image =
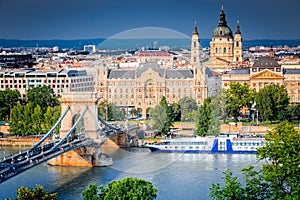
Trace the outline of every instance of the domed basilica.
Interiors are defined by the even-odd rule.
[[[238,22],[236,30],[234,37],[230,28],[227,24],[225,12],[223,6],[222,8],[218,26],[214,29],[212,39],[210,43],[210,60],[203,64],[211,68],[221,70],[225,68],[232,63],[238,63],[243,61],[242,48],[242,37],[239,22]]]

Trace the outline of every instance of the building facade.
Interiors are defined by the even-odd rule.
[[[272,57],[267,56],[260,58],[254,63],[252,67],[248,68],[234,69],[230,71],[223,74],[222,77],[222,87],[228,89],[230,82],[238,82],[242,84],[248,84],[257,91],[261,90],[261,89],[270,84],[285,85],[290,99],[290,103],[295,104],[300,104],[300,69],[285,69]]]
[[[101,100],[106,100],[110,103],[113,103],[129,112],[129,110],[134,109],[138,110],[142,116],[147,117],[149,109],[153,107],[159,103],[163,96],[166,97],[168,103],[178,103],[179,99],[186,97],[194,98],[198,104],[201,104],[207,96],[207,90],[202,72],[201,70],[164,68],[156,63],[143,63],[140,67],[133,69],[112,69],[104,68],[100,69],[98,76],[100,81],[96,88]]]
[[[24,69],[22,70],[6,70],[0,71],[0,90],[10,89],[13,90],[18,90],[21,94],[21,96],[24,96],[28,90],[32,87],[49,86],[54,90],[54,93],[58,95],[62,93],[71,92],[81,92],[94,91],[94,80],[93,76],[88,76],[85,70],[55,70],[44,72],[46,71],[37,71],[33,69]]]

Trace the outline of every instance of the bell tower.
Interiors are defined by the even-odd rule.
[[[191,61],[189,62],[195,66],[199,64],[200,48],[200,40],[197,28],[197,25],[195,21],[194,26],[194,33],[193,31],[191,42],[192,42],[191,47]]]
[[[238,63],[238,62],[242,62],[243,61],[242,48],[242,37],[240,29],[239,20],[237,23],[237,27],[234,38],[234,51],[233,62]]]

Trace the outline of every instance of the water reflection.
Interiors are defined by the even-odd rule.
[[[142,178],[146,180],[151,181],[158,190],[158,199],[208,199],[208,189],[211,183],[221,182],[222,172],[228,168],[236,174],[239,173],[239,169],[250,164],[260,167],[261,163],[256,163],[256,156],[253,154],[192,154],[170,153],[152,153],[147,149],[114,149],[109,152],[114,160],[114,165],[110,167],[96,167],[92,168],[82,167],[70,167],[50,166],[42,164],[27,171],[1,184],[0,185],[0,200],[9,197],[14,198],[16,189],[23,185],[27,187],[33,187],[37,184],[43,185],[46,191],[51,192],[58,192],[60,199],[82,199],[82,192],[89,184],[106,185],[113,180],[119,180],[127,176]]]

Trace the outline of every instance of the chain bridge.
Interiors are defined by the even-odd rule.
[[[7,157],[0,159],[0,184],[5,181],[41,163],[48,161],[48,163],[53,165],[86,166],[107,166],[112,165],[112,158],[101,153],[101,145],[105,142],[107,137],[124,133],[125,130],[114,126],[108,123],[99,116],[97,106],[99,99],[94,92],[74,93],[76,92],[63,94],[59,100],[61,104],[61,116],[52,128],[38,142],[28,149]],[[69,164],[75,161],[75,164]]]

